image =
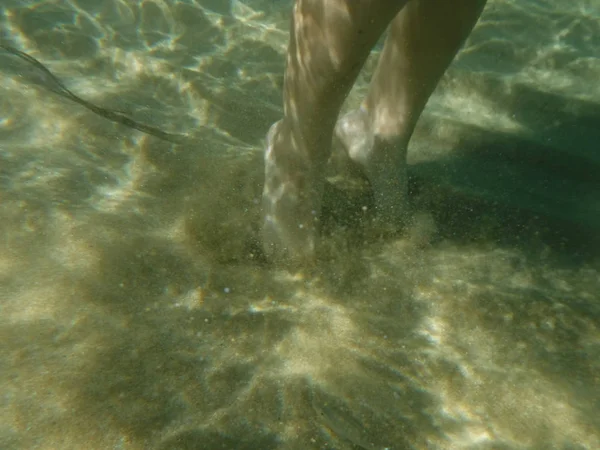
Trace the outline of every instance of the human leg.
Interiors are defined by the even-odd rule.
[[[384,223],[396,226],[406,218],[407,183],[406,168],[406,156],[408,144],[418,120],[430,96],[442,76],[478,19],[485,4],[485,0],[410,0],[392,21],[369,91],[359,110],[352,112],[340,119],[336,127],[336,133],[351,159],[362,168],[370,182],[374,193],[377,217]]]
[[[324,178],[324,166],[329,157],[333,131],[341,105],[347,95],[371,49],[392,19],[404,4],[404,0],[297,0],[294,8],[290,40],[287,57],[284,87],[284,118],[272,126],[267,137],[267,148],[265,154],[265,182],[263,194],[263,241],[266,253],[271,259],[302,263],[314,257]]]

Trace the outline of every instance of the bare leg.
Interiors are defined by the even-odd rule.
[[[282,260],[293,263],[305,263],[314,257],[324,178],[323,168],[330,155],[333,130],[342,104],[372,48],[387,26],[404,4],[404,0],[297,0],[294,8],[291,36],[288,52],[284,88],[284,118],[272,127],[267,137],[267,148],[265,154],[265,184],[263,194],[264,223],[263,228],[264,245],[268,256],[275,260]]]
[[[411,0],[398,14],[393,21],[367,96],[360,109],[343,117],[336,126],[336,132],[351,159],[362,167],[373,188],[378,216],[383,222],[397,227],[406,217],[407,180],[406,171],[406,156],[408,144],[417,122],[433,90],[478,19],[485,4],[485,0]]]

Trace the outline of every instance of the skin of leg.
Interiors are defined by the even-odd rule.
[[[388,25],[405,3],[401,0],[297,0],[293,12],[290,41],[287,55],[284,85],[284,118],[272,126],[268,134],[265,156],[265,181],[263,193],[263,242],[266,254],[270,259],[294,265],[310,262],[314,257],[324,178],[324,167],[330,155],[332,135],[340,108],[372,48]]]
[[[433,90],[476,23],[485,5],[485,0],[411,0],[397,15],[393,20],[366,98],[360,109],[349,114],[341,119],[336,126],[336,134],[341,141],[351,159],[362,167],[373,188],[377,215],[383,223],[396,226],[406,219],[407,193],[406,158],[408,144],[417,122]]]

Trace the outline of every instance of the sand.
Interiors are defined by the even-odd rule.
[[[177,145],[106,120],[54,93],[47,77],[11,54],[0,55],[0,449],[165,449],[596,449],[600,447],[600,166],[599,8],[593,1],[491,1],[478,26],[431,100],[410,147],[412,222],[402,235],[380,237],[368,227],[369,195],[362,184],[343,175],[333,177],[325,200],[324,253],[317,276],[295,276],[264,263],[257,242],[264,134],[281,113],[281,90],[290,1],[50,1],[6,0],[0,21],[3,40],[40,60],[75,93],[92,102],[184,138]],[[374,53],[345,108],[360,102],[376,57]]]

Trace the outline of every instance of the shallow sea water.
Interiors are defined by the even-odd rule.
[[[0,23],[0,39],[43,62],[71,91],[91,102],[126,114],[138,121],[182,136],[176,145],[104,119],[59,95],[48,76],[8,52],[0,51],[0,449],[520,449],[600,449],[600,23],[600,4],[595,0],[493,0],[428,105],[409,150],[413,220],[404,235],[388,238],[372,234],[364,214],[371,202],[363,184],[345,175],[332,176],[325,200],[324,252],[320,275],[306,279],[265,265],[257,245],[264,137],[270,125],[281,117],[281,89],[291,1],[159,0],[4,0]],[[375,51],[348,100],[347,109],[360,102],[376,58]]]

